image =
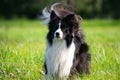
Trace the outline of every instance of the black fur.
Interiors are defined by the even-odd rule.
[[[61,22],[61,29],[64,34],[64,38],[66,41],[66,45],[68,48],[71,44],[72,40],[74,40],[76,50],[75,51],[74,56],[73,65],[71,69],[71,75],[75,74],[76,73],[80,73],[80,74],[84,73],[89,74],[90,72],[90,62],[91,58],[89,52],[88,53],[89,48],[87,44],[84,39],[84,36],[80,28],[79,22],[77,22],[75,14],[70,14],[65,17],[61,18],[56,15],[54,11],[51,12],[50,21],[48,25],[49,31],[47,35],[47,39],[50,45],[52,45],[54,36],[54,32],[58,29],[58,24],[60,20]],[[46,65],[45,63],[45,69],[47,75],[47,70]]]
[[[53,41],[52,41],[54,37],[54,33],[58,28],[58,24],[60,20],[62,24],[61,25],[61,29],[64,34],[64,38],[66,41],[66,46],[69,47],[72,41],[73,37],[72,32],[73,34],[72,29],[72,25],[71,27],[69,23],[69,26],[66,22],[66,18],[72,17],[68,15],[68,16],[62,19],[61,19],[58,17],[57,16],[54,12],[53,10],[50,17],[52,17],[49,19],[51,19],[48,25],[49,25],[49,31],[47,35],[47,39],[51,46],[52,44]]]
[[[45,72],[46,75],[48,73],[47,68],[46,61],[44,64]]]

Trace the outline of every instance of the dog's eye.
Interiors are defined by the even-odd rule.
[[[65,26],[61,26],[61,29],[65,29]]]
[[[55,25],[56,28],[60,27],[58,26],[60,25]]]
[[[61,27],[63,29],[67,29],[69,27],[65,24],[62,24]]]
[[[66,30],[66,33],[69,34],[69,30]]]

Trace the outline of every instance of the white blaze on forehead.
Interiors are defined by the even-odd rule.
[[[58,26],[59,24],[59,29],[61,26],[61,22],[60,20]]]
[[[55,35],[56,38],[56,33],[59,33],[59,36],[61,40],[63,37],[63,33],[61,29],[61,21],[59,21],[58,25],[58,29],[56,30],[54,35]]]

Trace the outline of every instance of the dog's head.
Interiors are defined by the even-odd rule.
[[[76,15],[73,13],[68,13],[63,11],[58,13],[61,13],[59,15],[57,14],[53,11],[52,10],[50,17],[50,21],[48,26],[49,28],[49,32],[47,37],[52,44],[52,40],[55,39],[59,40],[72,39],[74,36],[75,31],[79,28],[79,20],[77,20]]]

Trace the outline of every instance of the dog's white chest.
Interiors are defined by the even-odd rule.
[[[45,58],[46,58],[45,61],[46,59],[47,70],[48,74],[47,72],[47,76],[51,77],[52,76],[57,75],[59,77],[64,77],[69,75],[71,67],[72,67],[74,55],[75,47],[74,42],[72,42],[69,48],[66,47],[66,43],[65,40],[61,40],[63,41],[54,41],[51,47],[49,44],[47,46]]]

